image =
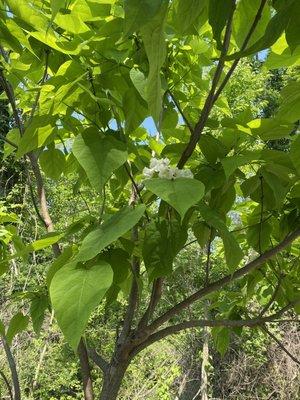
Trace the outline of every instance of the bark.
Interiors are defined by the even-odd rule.
[[[82,374],[83,388],[85,399],[86,400],[93,400],[94,398],[93,388],[90,370],[90,368],[87,350],[85,345],[83,341],[83,339],[81,339],[78,348],[78,355],[80,360],[81,370]]]
[[[123,378],[128,367],[130,363],[128,359],[127,360],[117,361],[113,362],[108,371],[104,376],[104,380],[100,397],[100,400],[116,400],[118,396],[121,386]]]

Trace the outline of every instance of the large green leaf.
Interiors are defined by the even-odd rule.
[[[45,312],[49,305],[48,298],[45,294],[36,294],[32,300],[31,299],[30,313],[34,330],[37,335],[39,334],[44,320],[45,314]]]
[[[124,208],[105,221],[101,226],[88,234],[84,239],[76,257],[76,261],[85,261],[91,259],[101,252],[106,247],[118,239],[132,228],[138,223],[145,211],[145,205],[138,205],[135,209],[128,208]]]
[[[159,10],[162,4],[166,2],[165,0],[125,0],[124,3],[125,12],[124,35],[125,36],[129,35],[138,30],[144,25],[152,19]]]
[[[229,60],[246,56],[253,54],[270,47],[278,40],[283,32],[294,18],[293,12],[294,12],[293,8],[295,4],[298,0],[287,0],[281,7],[276,14],[272,17],[267,26],[264,35],[260,38],[253,44],[249,47],[243,51],[235,53],[227,57],[228,61]]]
[[[188,209],[200,201],[204,194],[204,185],[199,181],[195,179],[184,178],[180,178],[172,180],[166,179],[154,178],[145,181],[145,185],[148,190],[155,194],[163,200],[172,206],[180,215],[182,220],[188,210]]]
[[[13,316],[9,324],[6,334],[6,338],[9,345],[11,345],[13,338],[19,333],[26,329],[27,326],[29,321],[29,317],[24,315],[20,312],[19,312]]]
[[[59,149],[53,148],[51,148],[47,150],[42,152],[39,157],[39,161],[42,169],[46,176],[52,179],[57,180],[61,175],[64,169],[65,165],[65,157],[63,153]]]
[[[55,130],[55,124],[56,118],[49,115],[42,115],[40,116],[35,116],[30,124],[26,129],[24,134],[21,138],[19,144],[17,153],[17,157],[21,157],[25,154],[42,146],[46,144],[49,137],[54,134]]]
[[[235,2],[234,0],[209,0],[209,22],[211,26],[213,31],[214,39],[216,40],[218,49],[222,49],[222,44],[221,35],[227,21],[232,13],[234,8]]]
[[[293,163],[300,177],[300,135],[298,134],[296,138],[294,138],[293,142],[292,142],[290,155]]]
[[[160,72],[165,60],[167,52],[166,51],[166,47],[164,31],[165,21],[168,8],[168,2],[164,1],[159,11],[141,30],[142,37],[149,63],[149,73],[147,81],[146,92],[149,110],[157,124],[160,118],[162,107],[162,90]]]
[[[208,0],[175,0],[171,3],[173,3],[174,13],[173,12],[172,24],[176,29],[179,33],[184,34],[189,33],[193,26],[197,21],[199,17],[204,11],[208,4]]]
[[[300,119],[300,81],[294,81],[289,84],[281,91],[281,95],[282,99],[281,104],[279,108],[277,116],[283,120],[288,122],[293,123]]]
[[[103,187],[114,171],[116,170],[126,162],[127,158],[127,153],[125,144],[111,136],[101,137],[100,135],[96,130],[88,129],[83,134],[76,137],[72,149],[75,156],[85,171],[91,184],[96,191],[101,191]]]
[[[113,281],[113,272],[109,264],[104,261],[98,261],[95,265],[89,266],[80,264],[78,265],[74,262],[66,265],[55,274],[50,285],[50,295],[52,303],[58,323],[66,339],[75,352],[93,309],[98,306]]]
[[[161,220],[160,222],[154,222],[154,221],[147,225],[143,245],[142,253],[146,269],[147,269],[150,281],[156,278],[170,274],[172,271],[172,267],[173,261],[178,252],[179,252],[186,241],[187,237],[187,232],[176,220],[174,221]]]
[[[233,24],[233,36],[240,49],[244,41],[249,32],[254,20],[257,13],[261,5],[261,0],[240,0],[237,4],[237,8],[234,15]],[[266,27],[269,21],[271,12],[270,7],[266,4],[264,7],[261,17],[258,22],[254,31],[251,36],[248,46],[250,46],[263,36],[265,32]]]

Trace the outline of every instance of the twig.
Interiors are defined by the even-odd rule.
[[[14,143],[5,137],[4,135],[0,134],[0,138],[5,142],[7,143],[16,149],[18,149],[18,146]]]
[[[295,356],[290,353],[277,337],[264,326],[262,326],[261,329],[267,333],[278,345],[296,364],[300,365],[300,360],[298,360]]]
[[[182,117],[185,123],[189,130],[190,130],[191,134],[193,134],[194,129],[193,127],[186,116],[181,107],[179,103],[174,96],[170,89],[168,89],[166,93],[170,96],[172,100]]]
[[[13,397],[12,389],[9,382],[7,378],[2,370],[0,370],[0,374],[6,386],[11,400],[14,400]]]

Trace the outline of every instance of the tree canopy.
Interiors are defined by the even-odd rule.
[[[8,203],[0,212],[1,234],[0,272],[4,280],[16,260],[25,264],[33,255],[47,252],[51,265],[33,291],[20,290],[16,295],[23,307],[10,321],[1,322],[0,331],[8,360],[13,360],[10,346],[15,336],[31,322],[36,333],[40,333],[46,313],[52,313],[69,345],[80,356],[85,400],[94,399],[89,363],[92,359],[103,372],[101,400],[116,400],[125,371],[132,359],[147,346],[167,336],[192,327],[211,327],[213,336],[221,352],[225,351],[229,332],[239,333],[244,326],[262,330],[268,335],[268,323],[282,320],[288,311],[295,320],[300,310],[299,286],[300,228],[300,79],[300,5],[299,0],[197,0],[0,0],[1,10],[0,30],[1,42],[0,83],[8,130],[1,130],[0,138],[3,143],[2,160],[17,161],[31,192],[31,201],[41,226],[37,237],[31,232],[26,238],[21,232],[22,219]],[[117,302],[124,305],[124,318],[109,362],[93,347],[86,331],[92,315],[100,304],[111,310]],[[174,260],[192,243],[199,254],[198,285],[194,292],[185,293],[172,304],[161,306],[169,280],[179,279]],[[54,188],[61,190],[61,182],[76,195],[88,189],[87,211],[81,215],[65,215],[53,206],[49,193]],[[272,99],[266,99],[262,87],[265,81],[255,81],[250,73],[256,67],[271,80],[277,70],[278,85],[272,84]],[[21,399],[15,366],[11,365],[15,400]],[[279,80],[280,73],[286,69],[290,71],[284,82]],[[100,338],[102,326],[100,322],[96,331]],[[209,317],[202,312],[209,304]],[[220,262],[211,261],[217,256]]]

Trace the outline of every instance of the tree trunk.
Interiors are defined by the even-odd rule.
[[[100,397],[100,400],[115,400],[117,399],[122,382],[125,373],[129,364],[129,360],[119,362],[117,361],[112,365],[110,366],[109,370],[104,376],[104,380],[102,389]]]

